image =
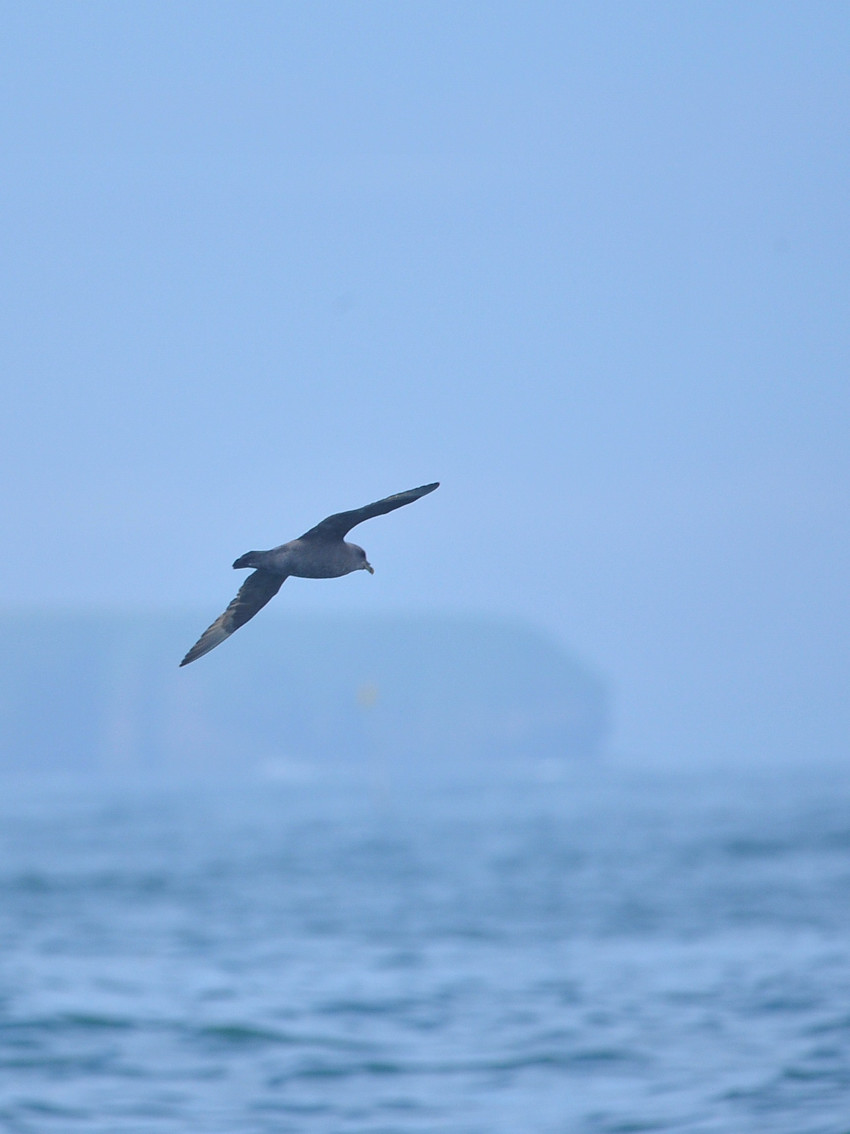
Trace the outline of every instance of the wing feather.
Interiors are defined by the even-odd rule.
[[[439,486],[439,482],[430,484],[395,494],[357,509],[331,515],[302,535],[299,539],[318,540],[326,540],[343,539],[352,528],[368,519],[384,514],[408,504],[433,491]]]
[[[275,596],[287,576],[272,573],[259,568],[247,578],[235,597],[222,614],[203,634],[181,661],[180,666],[184,666],[209,652],[249,620]]]

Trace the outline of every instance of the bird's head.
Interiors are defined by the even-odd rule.
[[[374,569],[368,561],[364,549],[356,545],[350,545],[353,547],[357,561],[355,569],[360,569],[367,570],[370,574],[374,574]]]

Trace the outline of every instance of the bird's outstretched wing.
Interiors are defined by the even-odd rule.
[[[368,519],[384,514],[408,504],[433,491],[439,487],[439,481],[431,484],[398,493],[357,509],[331,515],[302,535],[300,539],[317,540],[326,540],[343,539],[352,528]]]
[[[272,573],[259,568],[247,578],[235,597],[224,612],[204,633],[182,660],[179,666],[184,666],[209,652],[249,620],[275,596],[287,576]]]

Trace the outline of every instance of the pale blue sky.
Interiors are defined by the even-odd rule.
[[[358,531],[377,570],[332,583],[289,582],[275,603],[294,611],[416,608],[491,612],[542,626],[612,680],[616,699],[615,750],[664,760],[842,758],[848,741],[848,202],[850,198],[850,6],[836,3],[193,3],[5,3],[0,7],[2,320],[5,392],[0,441],[4,478],[0,599],[7,606],[194,607],[214,617],[235,591],[234,556],[294,536],[326,514],[437,478],[440,493]]]

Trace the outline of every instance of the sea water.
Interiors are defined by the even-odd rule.
[[[839,771],[639,772],[607,764],[586,768],[530,763],[527,767],[466,775],[379,775],[285,768],[254,784],[4,786],[0,808],[0,1130],[25,1134],[254,1134],[538,1134],[656,1131],[845,1134],[850,1130],[850,775]]]

